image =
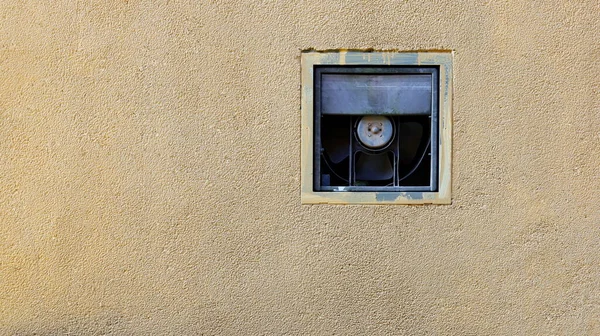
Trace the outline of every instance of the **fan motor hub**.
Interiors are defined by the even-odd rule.
[[[394,132],[393,124],[389,117],[382,116],[364,116],[359,121],[356,128],[357,137],[364,146],[371,149],[381,149],[387,146],[392,140]]]

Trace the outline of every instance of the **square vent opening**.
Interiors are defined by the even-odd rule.
[[[360,66],[315,67],[314,78],[315,95],[314,104],[315,144],[314,191],[437,191],[438,133],[438,104],[437,99],[438,67]]]
[[[302,71],[302,127],[301,195],[303,204],[451,204],[452,66],[452,52],[307,51],[302,53],[301,61]]]

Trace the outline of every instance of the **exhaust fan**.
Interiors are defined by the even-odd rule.
[[[314,101],[315,121],[314,191],[437,191],[438,141],[438,110],[437,91],[438,67],[362,66],[328,66],[315,68],[315,97]]]

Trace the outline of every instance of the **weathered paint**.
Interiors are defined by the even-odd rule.
[[[305,204],[450,204],[451,200],[452,104],[451,96],[452,84],[452,52],[408,52],[386,51],[332,51],[322,52],[311,50],[303,53],[301,58],[302,76],[302,100],[301,104],[302,120],[302,174],[301,201]],[[375,65],[433,65],[440,66],[439,111],[439,188],[438,192],[317,192],[313,191],[313,121],[314,112],[313,107],[313,65],[350,64],[368,64]]]
[[[376,201],[381,202],[387,204],[393,204],[398,202],[402,200],[411,200],[422,201],[419,203],[431,203],[424,199],[424,194],[420,192],[403,192],[399,193],[381,192],[376,192]]]

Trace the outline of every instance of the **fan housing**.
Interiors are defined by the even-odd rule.
[[[314,103],[314,191],[438,191],[438,78],[439,66],[316,66],[314,73],[315,98]]]

